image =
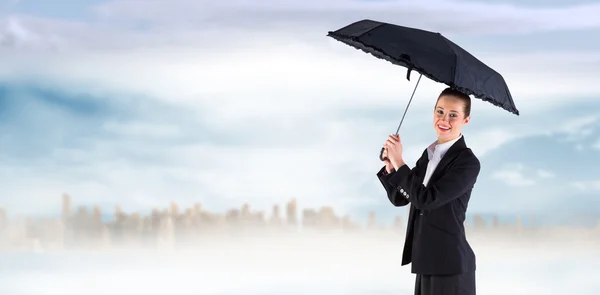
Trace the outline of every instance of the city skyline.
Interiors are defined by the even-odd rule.
[[[325,206],[318,208],[300,208],[295,198],[282,205],[274,204],[270,213],[254,210],[246,203],[239,208],[233,208],[221,213],[212,212],[199,203],[187,208],[181,207],[174,202],[163,208],[154,208],[150,214],[144,215],[137,212],[124,212],[119,205],[115,206],[112,219],[103,220],[101,208],[97,207],[76,206],[69,194],[62,194],[61,213],[56,218],[36,219],[20,216],[15,219],[8,219],[5,209],[0,209],[0,251],[26,250],[31,251],[55,251],[85,249],[103,250],[128,246],[171,250],[189,243],[192,245],[205,242],[212,237],[219,236],[242,237],[246,235],[303,235],[309,232],[314,232],[326,234],[335,232],[350,233],[401,233],[405,231],[406,217],[398,215],[390,222],[381,222],[374,211],[369,212],[366,224],[359,224],[349,214],[337,215],[333,207]],[[473,220],[464,224],[467,234],[472,235],[526,237],[548,238],[557,233],[572,235],[600,242],[600,217],[593,228],[585,229],[541,226],[531,222],[525,225],[521,216],[510,222],[503,222],[493,215],[491,222],[475,214]]]
[[[175,212],[175,215],[182,213],[186,215],[193,211],[199,211],[205,209],[200,202],[196,202],[191,206],[182,208],[174,201],[167,202],[165,207],[155,207],[150,210],[123,210],[121,206],[117,204],[113,206],[103,206],[114,208],[110,210],[102,210],[99,205],[82,205],[75,202],[70,194],[62,193],[62,202],[55,213],[42,216],[29,216],[22,214],[10,214],[10,210],[0,204],[0,219],[5,218],[30,218],[36,220],[41,220],[58,217],[65,218],[65,214],[91,214],[98,217],[103,222],[108,222],[114,220],[115,216],[121,214],[142,216],[148,214]],[[367,225],[373,222],[382,226],[394,224],[397,218],[405,218],[407,213],[407,207],[400,207],[396,208],[400,213],[387,220],[378,219],[375,211],[365,211],[363,216],[352,216],[348,214],[338,214],[333,206],[322,206],[318,208],[298,207],[297,198],[291,198],[285,205],[285,216],[295,208],[300,211],[300,215],[292,213],[293,219],[298,220],[305,216],[314,216],[320,214],[326,214],[338,219],[345,219],[361,225]],[[539,222],[539,217],[533,214],[519,214],[509,215],[509,218],[502,218],[497,214],[483,214],[475,212],[467,212],[466,224],[472,224],[476,222],[494,224],[509,224],[520,223],[524,225],[534,227],[538,225],[543,226],[546,222]],[[245,202],[236,207],[226,209],[222,211],[209,210],[205,211],[216,216],[233,216],[244,214],[260,219],[273,218],[281,218],[281,204],[273,204],[268,212],[259,209],[255,210],[249,203]],[[587,226],[595,226],[600,220],[600,215],[580,214],[581,218]],[[570,225],[567,223],[559,223],[553,225]]]
[[[333,206],[323,206],[319,208],[307,208],[299,207],[297,198],[292,198],[285,204],[285,211],[283,213],[281,204],[272,204],[270,212],[252,209],[249,203],[243,203],[238,207],[230,208],[224,211],[213,211],[203,207],[199,201],[188,207],[181,207],[175,202],[170,200],[165,207],[156,207],[146,213],[150,215],[163,214],[176,216],[183,215],[198,214],[203,211],[214,217],[231,218],[238,216],[244,216],[251,219],[257,219],[263,221],[274,218],[278,220],[291,215],[292,224],[297,224],[306,217],[324,215],[339,221],[344,220],[363,226],[379,226],[394,225],[398,218],[406,218],[406,207],[399,207],[397,211],[403,212],[388,220],[379,220],[375,211],[365,212],[366,219],[346,214],[338,215]],[[0,204],[0,221],[4,219],[23,219],[42,220],[54,218],[65,220],[75,215],[92,216],[102,222],[109,222],[121,215],[130,216],[146,216],[143,211],[130,210],[125,212],[120,205],[113,206],[113,210],[104,211],[97,205],[88,206],[78,205],[69,194],[65,193],[61,197],[62,202],[57,214],[41,217],[35,217],[18,214],[10,216],[10,211]],[[542,224],[536,223],[537,216],[530,214],[526,215],[516,214],[509,220],[502,220],[497,214],[488,214],[468,213],[465,224],[489,224],[495,227],[501,225],[512,225],[521,224],[525,226],[535,227]],[[591,220],[593,227],[600,221],[600,216],[587,216],[587,220]]]

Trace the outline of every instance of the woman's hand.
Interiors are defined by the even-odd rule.
[[[384,147],[385,147],[386,151],[384,152],[394,168],[397,170],[400,167],[404,165],[402,154],[402,145],[400,140],[399,135],[390,135],[385,143]]]
[[[384,159],[385,167],[387,173],[391,173],[394,168],[387,155],[387,148],[384,147],[384,151],[382,155],[383,159]]]

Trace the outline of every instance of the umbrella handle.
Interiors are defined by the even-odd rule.
[[[385,161],[386,158],[383,157],[383,154],[385,150],[384,146],[383,148],[382,146],[381,151],[379,157],[379,158],[381,161]]]

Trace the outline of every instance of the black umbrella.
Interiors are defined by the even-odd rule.
[[[371,54],[376,57],[407,68],[407,78],[409,81],[412,69],[420,73],[419,77],[396,132],[398,133],[421,78],[424,75],[434,81],[445,84],[457,90],[493,104],[519,116],[509,90],[502,76],[469,53],[437,32],[433,32],[369,20],[361,20],[333,32],[329,32],[328,36],[355,48]]]

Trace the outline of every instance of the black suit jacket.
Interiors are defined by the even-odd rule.
[[[402,261],[402,265],[412,263],[412,273],[428,275],[445,275],[465,273],[475,270],[475,254],[466,239],[464,225],[465,218],[470,195],[478,176],[480,169],[480,164],[478,159],[468,147],[462,137],[450,147],[433,173],[426,187],[422,184],[429,160],[426,149],[412,170],[406,165],[388,174],[383,167],[377,174],[387,193],[388,197],[392,204],[398,207],[410,204],[408,221]]]

